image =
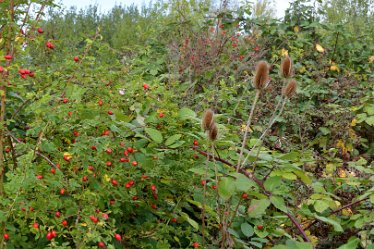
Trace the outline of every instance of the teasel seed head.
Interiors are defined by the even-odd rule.
[[[293,73],[293,63],[290,57],[288,55],[282,60],[281,64],[280,73],[282,77],[287,78],[291,77]]]
[[[296,80],[292,79],[288,82],[288,83],[282,90],[282,95],[287,98],[291,98],[294,93],[296,92],[297,84]]]
[[[218,130],[216,125],[213,121],[213,123],[210,130],[208,132],[208,138],[212,141],[216,140],[218,134]]]
[[[253,81],[253,86],[258,90],[263,90],[268,84],[270,80],[269,75],[269,68],[268,63],[264,61],[260,61],[257,65],[255,75]]]
[[[214,118],[213,120],[214,113],[211,109],[207,109],[205,112],[202,122],[202,127],[204,131],[210,130],[212,125],[214,124]]]

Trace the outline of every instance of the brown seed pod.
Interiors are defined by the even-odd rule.
[[[202,120],[202,127],[204,131],[210,130],[212,125],[213,125],[214,122],[213,117],[214,113],[211,109],[207,109],[205,112],[204,116]]]
[[[282,95],[287,98],[291,98],[294,93],[296,92],[297,84],[296,80],[292,79],[288,82],[287,86],[282,89]]]
[[[269,81],[269,67],[266,61],[261,61],[257,64],[256,69],[256,71],[255,76],[253,80],[253,85],[256,89],[261,90],[263,90],[267,85]]]
[[[282,77],[287,78],[291,77],[293,73],[293,64],[291,58],[287,55],[282,61],[281,63],[280,74]]]
[[[208,131],[208,135],[209,139],[213,141],[216,140],[218,134],[218,130],[216,125],[217,124],[213,123],[210,130]]]

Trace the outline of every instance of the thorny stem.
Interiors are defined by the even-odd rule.
[[[244,149],[246,144],[248,133],[248,131],[250,128],[251,123],[255,108],[261,92],[262,91],[258,90],[257,89],[255,97],[253,101],[250,113],[245,130],[245,132],[242,144],[238,161],[236,169],[236,170],[238,173],[241,167],[241,160],[243,156]],[[244,166],[244,163],[243,164]]]

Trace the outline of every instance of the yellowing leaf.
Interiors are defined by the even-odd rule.
[[[288,55],[288,50],[284,49],[283,47],[280,52],[280,55],[283,57]]]
[[[342,210],[342,214],[345,216],[351,216],[353,213],[351,209],[350,208],[346,208]]]
[[[293,28],[295,33],[298,33],[300,30],[299,26],[296,26]]]
[[[241,132],[244,132],[246,130],[246,126],[244,123],[241,127]],[[249,126],[247,130],[248,130],[248,132],[252,133],[253,131]]]
[[[103,176],[104,180],[104,181],[109,182],[110,181],[110,177],[106,174]]]
[[[330,71],[335,71],[340,72],[340,68],[334,63],[330,66]]]
[[[305,66],[302,66],[299,70],[300,73],[304,73],[306,70]]]
[[[320,44],[316,44],[316,50],[321,53],[324,53],[325,51],[325,50]]]
[[[352,118],[351,125],[352,127],[356,126],[357,122],[357,120],[355,117],[353,120]]]
[[[339,168],[337,172],[338,176],[341,178],[346,178],[347,176],[347,174],[345,170],[341,168]]]
[[[370,56],[369,59],[369,63],[372,63],[374,60],[374,55],[372,56]],[[1,42],[0,41],[0,43],[1,43]]]

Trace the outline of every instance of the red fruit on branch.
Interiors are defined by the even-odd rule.
[[[5,240],[9,240],[10,237],[8,233],[5,233],[3,236],[3,237]]]
[[[12,60],[13,56],[12,58],[12,55],[8,54],[3,57],[7,60]]]
[[[37,32],[41,34],[42,33],[45,31],[41,28],[39,28],[38,27]]]
[[[77,56],[75,56],[74,59],[75,62],[79,62],[79,57]]]
[[[122,239],[121,235],[119,234],[115,234],[114,238],[118,241],[121,241]]]

